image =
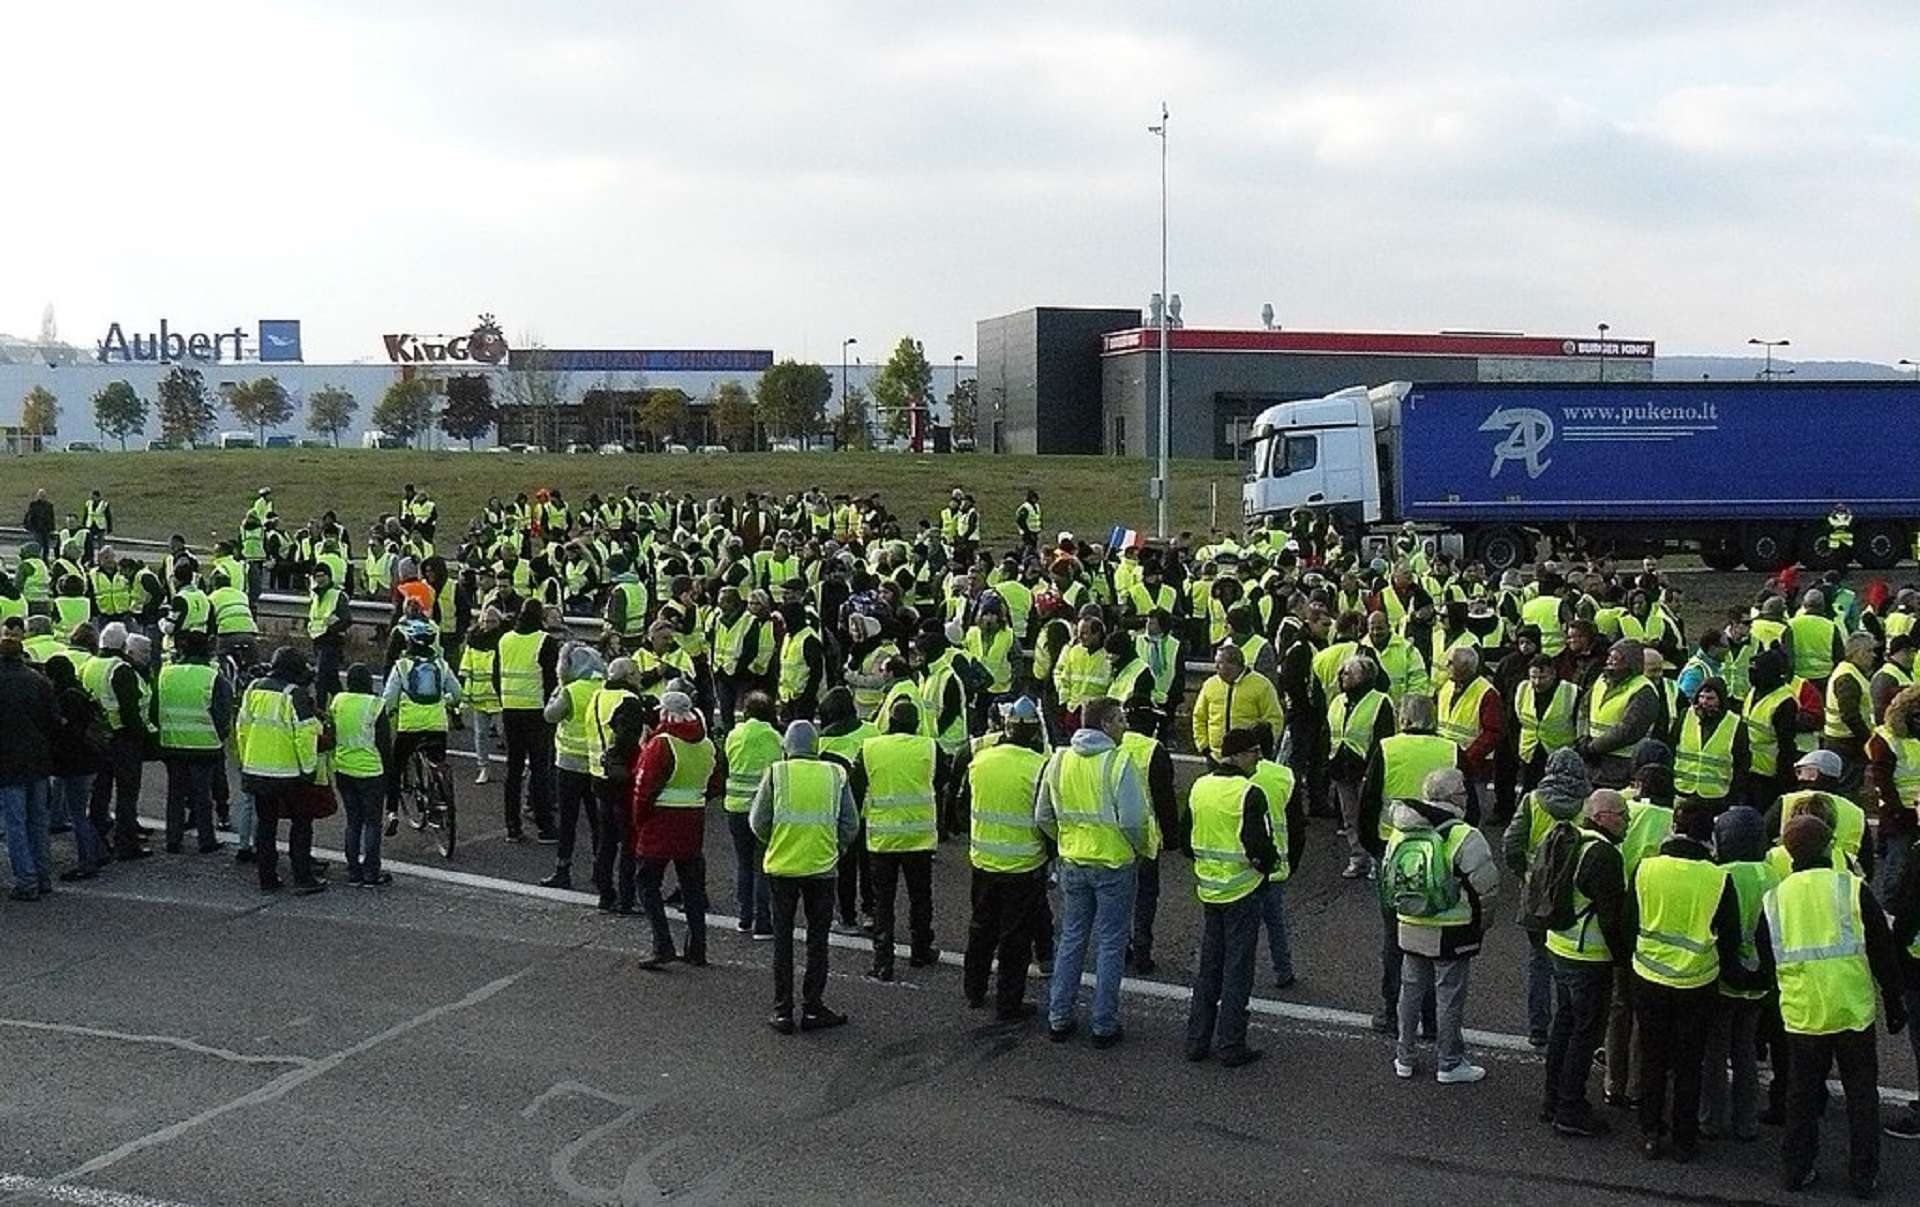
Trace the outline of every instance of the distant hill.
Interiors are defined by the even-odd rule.
[[[1656,356],[1653,369],[1655,380],[1668,381],[1700,380],[1703,376],[1715,380],[1754,380],[1764,367],[1766,361],[1759,357],[1691,356]],[[1893,365],[1856,361],[1792,361],[1776,357],[1773,363],[1776,371],[1791,367],[1793,380],[1892,380],[1910,376],[1907,371]]]

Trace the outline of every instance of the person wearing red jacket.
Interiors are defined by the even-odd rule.
[[[653,928],[653,955],[639,966],[656,971],[678,958],[695,967],[706,965],[706,872],[704,854],[704,802],[724,795],[724,775],[702,719],[685,692],[669,691],[661,695],[661,720],[637,755],[630,806],[630,842],[638,863],[638,881],[641,903]],[[660,889],[668,864],[673,866],[681,891],[688,933],[683,954],[677,957]]]

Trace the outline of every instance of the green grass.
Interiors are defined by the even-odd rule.
[[[332,507],[357,540],[381,513],[393,510],[405,482],[418,483],[439,501],[443,529],[462,530],[491,494],[510,500],[517,492],[558,487],[576,507],[590,491],[620,493],[626,486],[740,496],[749,490],[796,493],[816,484],[831,493],[878,491],[889,508],[906,519],[933,518],[955,484],[972,493],[980,505],[985,538],[998,542],[1013,536],[1013,511],[1029,488],[1039,490],[1047,532],[1069,529],[1084,537],[1102,536],[1117,523],[1152,533],[1155,507],[1146,496],[1147,463],[1143,459],[967,454],[935,457],[884,453],[573,456],[352,450],[343,449],[45,454],[12,458],[0,480],[0,523],[17,524],[35,490],[45,488],[60,515],[80,509],[90,489],[99,488],[113,506],[117,530],[123,535],[159,539],[180,531],[195,545],[235,529],[259,487],[271,484],[282,523],[291,527]],[[1239,524],[1241,470],[1234,462],[1174,461],[1171,520],[1174,531],[1209,527],[1209,488],[1217,484],[1222,526]]]

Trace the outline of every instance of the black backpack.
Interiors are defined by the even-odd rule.
[[[1573,906],[1574,884],[1584,844],[1582,833],[1568,821],[1556,821],[1542,838],[1529,861],[1518,920],[1521,929],[1540,934],[1570,928],[1578,920]]]

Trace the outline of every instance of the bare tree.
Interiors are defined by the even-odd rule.
[[[515,410],[532,429],[532,443],[550,449],[557,449],[558,411],[568,397],[569,376],[565,371],[553,369],[546,364],[547,349],[534,338],[529,336],[522,339],[520,348],[513,353],[501,398],[502,410]]]

